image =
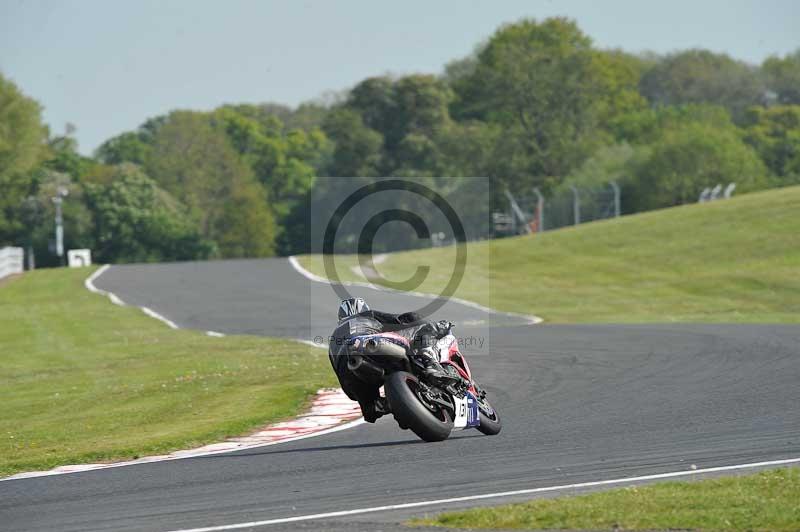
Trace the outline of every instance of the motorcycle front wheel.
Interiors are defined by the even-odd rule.
[[[449,412],[442,406],[428,400],[423,393],[423,388],[418,379],[411,373],[400,371],[390,374],[384,384],[385,393],[390,404],[393,415],[400,426],[409,428],[424,441],[431,442],[441,441],[447,439],[453,428],[453,421]]]
[[[478,399],[478,410],[480,421],[478,428],[479,431],[486,435],[496,435],[502,430],[502,424],[498,413],[489,403],[485,398],[481,399]]]

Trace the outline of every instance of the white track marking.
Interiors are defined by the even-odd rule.
[[[480,304],[475,302],[451,296],[448,300],[485,312],[519,318],[527,321],[531,324],[537,324],[543,322],[542,318],[537,316],[497,310]],[[402,291],[366,282],[346,281],[341,281],[339,284],[346,286],[358,286],[386,292],[403,294],[432,299],[436,299],[442,296],[437,294],[409,291]],[[310,280],[330,285],[333,284],[329,279],[322,277],[311,272],[302,266],[295,256],[290,256],[288,259],[293,268],[304,277]]]
[[[178,329],[179,327],[172,321],[160,314],[147,307],[140,307],[141,310],[147,315],[164,323],[168,326],[173,329]]]
[[[111,292],[97,288],[93,282],[111,266],[109,264],[105,264],[98,269],[84,281],[84,285],[89,291],[106,296],[115,304],[121,306],[128,306],[117,295]],[[164,323],[172,329],[179,329],[178,325],[164,316],[146,307],[138,307],[147,315]]]
[[[321,348],[325,349],[327,347],[310,340],[300,339],[294,339],[294,341],[305,344],[306,345],[317,348]]]
[[[206,335],[208,336],[215,337],[224,337],[227,336],[223,333],[218,332],[214,331],[206,331]]]
[[[370,276],[375,277],[379,276],[377,270],[373,268],[368,268],[369,271],[365,274],[360,266],[361,265],[350,266],[350,270],[356,275],[369,281]],[[384,263],[388,257],[388,254],[385,253],[374,256],[372,261],[373,265],[378,265]]]
[[[115,304],[121,306],[125,306],[125,303],[114,294],[105,290],[99,289],[94,285],[94,281],[107,270],[110,266],[108,263],[99,268],[83,282],[88,291],[106,296]]]
[[[576,489],[654,480],[729,471],[794,464],[800,463],[800,458],[760,462],[656,474],[641,476],[535,488],[458,497],[414,502],[383,506],[331,512],[232,524],[198,528],[173,530],[169,532],[214,532],[270,525],[348,516],[362,514],[446,504],[477,500],[533,494],[572,489]]]
[[[289,262],[296,271],[308,279],[313,281],[322,283],[331,284],[331,283],[327,278],[319,276],[311,272],[303,267],[299,262],[295,256],[291,256],[287,258]],[[373,286],[362,283],[362,285],[371,287]]]

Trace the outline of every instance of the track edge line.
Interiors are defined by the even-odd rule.
[[[481,304],[476,302],[456,297],[448,297],[451,301],[486,312],[524,319],[531,325],[542,323],[544,319],[538,316],[498,310]],[[338,284],[345,286],[354,286],[368,288],[380,291],[409,295],[431,299],[438,299],[441,295],[422,292],[397,290],[367,282],[349,281],[342,281]],[[304,267],[300,264],[296,255],[288,256],[289,263],[300,275],[312,281],[332,285],[335,284],[328,279],[315,274]]]

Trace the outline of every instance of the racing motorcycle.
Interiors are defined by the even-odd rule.
[[[398,333],[386,332],[349,338],[347,367],[359,379],[378,385],[382,385],[392,413],[401,429],[409,429],[422,439],[429,442],[446,440],[453,430],[474,428],[487,435],[495,435],[501,431],[501,419],[486,397],[486,393],[474,382],[468,363],[460,351],[456,337],[449,332],[438,340],[434,348],[444,372],[444,376],[433,377],[423,371],[411,360],[412,348],[408,339]]]

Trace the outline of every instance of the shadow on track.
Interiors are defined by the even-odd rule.
[[[223,454],[192,457],[186,458],[188,460],[204,460],[256,456],[263,456],[279,454],[334,451],[341,450],[364,449],[370,448],[389,447],[424,444],[430,444],[421,440],[414,439],[383,442],[356,444],[348,444],[302,448],[296,449],[270,450],[263,448],[239,451],[232,451],[231,454]],[[445,441],[482,437],[484,435],[478,434],[452,437]]]

